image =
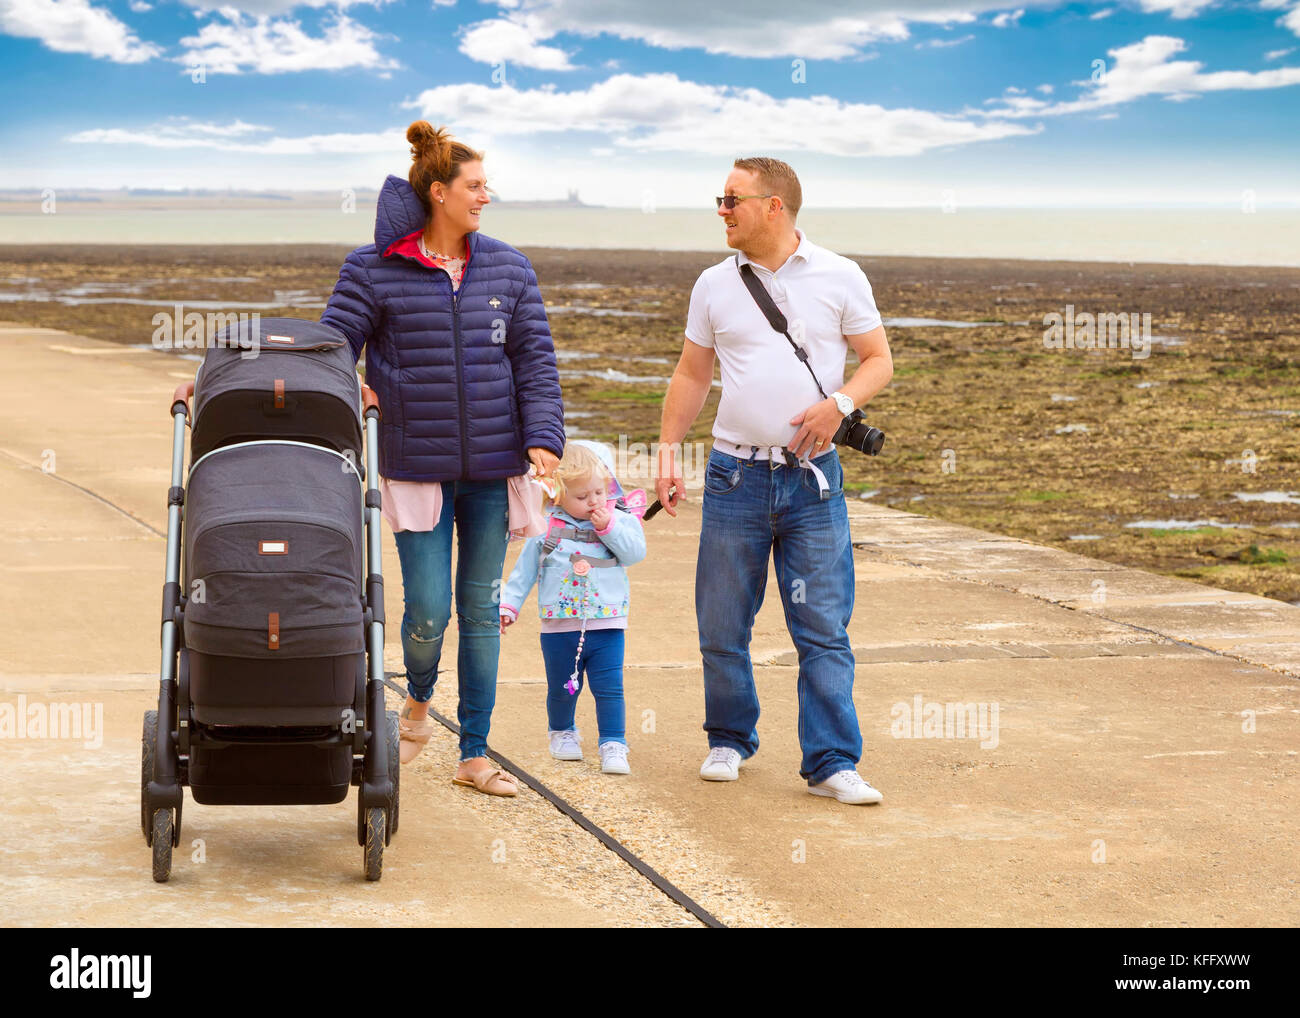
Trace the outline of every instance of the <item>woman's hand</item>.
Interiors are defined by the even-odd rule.
[[[559,463],[559,458],[548,449],[537,447],[527,449],[527,455],[534,466],[538,476],[548,478]]]
[[[507,627],[509,627],[515,621],[514,618],[504,613],[499,616],[500,623],[499,628],[499,635],[503,635]]]

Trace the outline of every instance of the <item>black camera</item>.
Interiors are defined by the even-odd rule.
[[[844,417],[832,440],[835,445],[842,445],[851,447],[866,455],[878,455],[885,438],[883,431],[865,424],[863,410],[856,409],[851,413]]]

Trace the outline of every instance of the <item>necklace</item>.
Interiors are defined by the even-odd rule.
[[[444,254],[436,253],[431,253],[427,246],[423,235],[421,235],[418,242],[418,246],[421,253],[431,261],[440,260],[445,262],[461,260]]]

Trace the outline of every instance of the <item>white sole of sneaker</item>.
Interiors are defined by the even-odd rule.
[[[833,798],[842,803],[857,805],[876,804],[882,801],[883,795],[877,791],[873,797],[860,798],[844,797],[833,791],[810,786],[807,790],[812,794],[817,796]]]
[[[625,775],[630,774],[630,768],[625,765],[615,765],[611,766],[601,766],[602,773],[617,775]]]
[[[584,758],[581,754],[575,755],[563,755],[552,751],[551,753],[552,757],[558,760],[569,762],[581,762]]]
[[[719,774],[715,773],[707,774],[701,772],[700,776],[702,780],[721,782],[734,781],[738,780],[738,774]]]

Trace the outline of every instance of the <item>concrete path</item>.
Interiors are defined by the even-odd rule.
[[[861,772],[886,793],[880,807],[849,807],[808,795],[797,773],[795,658],[772,577],[751,645],[763,704],[762,748],[734,784],[704,784],[695,774],[706,749],[692,589],[700,510],[692,500],[675,520],[663,514],[647,525],[650,557],[631,571],[633,615],[627,646],[626,685],[632,776],[599,775],[590,698],[579,705],[588,761],[564,765],[549,758],[534,601],[504,639],[492,744],[576,805],[727,923],[845,925],[1295,925],[1299,920],[1300,608],[1129,569],[859,501],[851,505],[857,554],[856,701],[865,739]],[[439,736],[403,774],[403,822],[379,884],[365,884],[353,831],[354,800],[332,807],[202,807],[189,802],[171,883],[154,885],[137,821],[140,716],[155,700],[172,389],[194,362],[55,332],[0,323],[8,370],[0,382],[0,481],[10,524],[0,542],[0,707],[62,702],[102,713],[102,726],[78,739],[0,737],[6,791],[0,813],[0,923],[7,925],[307,925],[696,924],[690,917],[533,792],[502,801],[451,786],[455,739]],[[385,553],[390,625],[386,667],[400,672],[401,576],[390,536]],[[455,633],[449,630],[435,705],[454,716]],[[947,708],[986,722],[984,731],[960,732],[932,719]]]

